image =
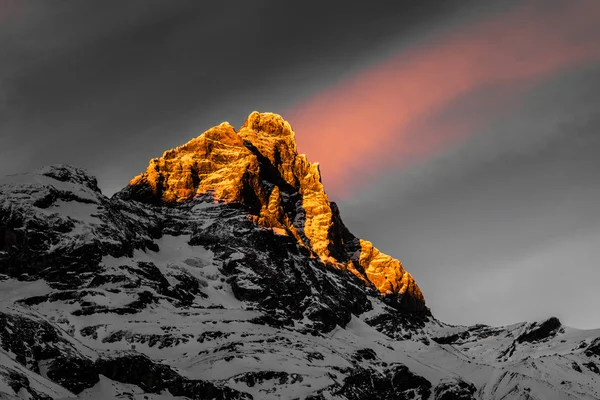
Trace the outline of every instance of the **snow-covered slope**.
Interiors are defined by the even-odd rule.
[[[289,232],[294,226],[259,224],[245,203],[218,198],[211,190],[171,204],[133,199],[131,187],[110,199],[102,195],[94,179],[81,169],[58,164],[29,174],[15,175],[0,179],[0,398],[165,399],[169,398],[212,399],[590,399],[600,398],[600,330],[583,331],[563,326],[555,319],[500,327],[447,325],[435,319],[430,312],[402,303],[403,292],[385,294],[360,273],[326,260]]]

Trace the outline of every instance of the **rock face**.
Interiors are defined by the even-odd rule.
[[[252,112],[237,133],[227,122],[215,127],[182,146],[165,152],[162,157],[151,160],[145,173],[134,178],[121,194],[121,198],[129,198],[154,204],[171,204],[184,202],[209,193],[217,200],[240,203],[246,207],[255,223],[293,237],[330,267],[348,270],[366,283],[375,286],[382,294],[398,297],[398,302],[405,310],[426,311],[425,300],[415,281],[398,260],[382,253],[369,242],[357,239],[344,226],[336,206],[329,201],[322,184],[318,164],[309,162],[304,154],[298,154],[295,141],[295,135],[289,123],[277,114]]]
[[[533,323],[531,329],[526,332],[522,334],[517,338],[517,342],[521,343],[526,342],[530,342],[546,340],[554,336],[558,333],[562,326],[560,321],[556,317],[552,317],[538,325],[537,323]]]
[[[475,400],[474,393],[475,395],[476,390],[475,386],[471,383],[466,382],[460,379],[453,379],[446,381],[444,381],[437,385],[434,391],[434,400]]]

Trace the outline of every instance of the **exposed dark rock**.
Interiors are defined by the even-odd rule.
[[[486,325],[479,324],[469,328],[467,330],[450,335],[442,337],[436,337],[430,338],[434,341],[440,344],[451,344],[462,343],[469,340],[479,340],[487,338],[491,336],[496,336],[500,334],[503,330],[497,328],[493,328]]]
[[[497,358],[498,360],[502,360],[506,361],[508,359],[513,355],[516,350],[516,342],[513,342],[499,354]]]
[[[474,395],[476,391],[476,388],[473,384],[457,378],[439,383],[434,390],[434,400],[475,400]]]
[[[42,168],[40,172],[41,175],[47,176],[62,182],[69,182],[84,186],[96,192],[100,193],[100,189],[98,187],[96,178],[92,176],[86,171],[80,168],[62,164],[57,164]]]
[[[595,373],[600,375],[600,369],[595,363],[590,361],[590,362],[582,364],[586,367],[586,368]]]
[[[279,315],[267,312],[262,315],[258,317],[253,318],[248,321],[251,323],[261,325],[268,325],[277,328],[281,328],[285,326],[290,326],[294,323],[292,319],[284,315],[279,314]]]
[[[257,384],[261,384],[267,381],[274,381],[274,384],[280,384],[278,385],[288,384],[292,384],[303,381],[303,377],[298,374],[288,374],[287,372],[279,371],[259,371],[257,372],[250,372],[235,376],[233,379],[237,382],[244,382],[247,386],[252,387]]]
[[[470,336],[468,331],[463,331],[465,332],[462,332],[443,337],[434,337],[431,339],[439,344],[453,344],[461,340],[467,339]]]
[[[47,372],[48,378],[76,394],[86,389],[94,386],[99,380],[99,376],[95,369],[94,363],[90,360],[85,358],[79,358],[62,356],[54,359],[47,367]]]
[[[228,388],[220,388],[209,382],[198,380],[191,380],[180,376],[168,366],[156,363],[145,356],[135,354],[120,357],[107,359],[101,359],[96,362],[96,369],[98,373],[116,381],[124,383],[134,384],[146,391],[152,393],[157,393],[168,389],[174,396],[186,396],[192,399],[221,399],[225,400],[234,399],[252,399],[250,395]]]
[[[428,399],[431,392],[431,383],[425,379],[409,371],[407,367],[400,364],[396,364],[384,370],[383,373],[373,369],[367,369],[359,367],[350,371],[340,388],[333,392],[349,400],[366,400],[375,398],[385,400],[418,399]]]
[[[99,373],[109,378],[120,382],[138,385],[146,391],[156,393],[166,389],[178,376],[170,367],[155,363],[145,356],[136,354],[133,354],[117,358],[103,359],[96,361],[96,368]]]
[[[585,355],[589,357],[595,356],[600,357],[600,337],[592,341],[585,351]]]
[[[169,387],[169,392],[175,396],[184,396],[194,400],[208,400],[212,399],[219,400],[250,400],[254,398],[249,394],[226,387],[218,387],[210,382],[198,380],[179,379],[174,382],[174,384]]]
[[[307,352],[306,355],[307,360],[311,361],[315,360],[319,360],[321,361],[325,359],[322,353],[314,351],[312,352]]]
[[[29,379],[25,375],[19,372],[12,370],[7,370],[0,366],[0,379],[4,380],[8,385],[15,393],[19,393],[23,394],[27,393],[29,399],[34,400],[53,400],[50,396],[37,392],[36,390],[32,388]],[[4,397],[0,391],[0,397]],[[22,393],[23,390],[26,393]]]
[[[81,308],[70,313],[75,316],[84,316],[96,314],[103,314],[112,313],[120,315],[134,314],[144,309],[149,305],[156,303],[158,300],[154,294],[147,290],[136,293],[138,299],[121,307],[110,307],[93,303],[84,302],[80,302]]]
[[[218,331],[206,331],[199,335],[199,336],[197,340],[199,343],[203,343],[206,341],[213,341],[221,338],[225,339],[231,335],[231,333],[226,333]]]
[[[376,354],[373,350],[368,348],[363,348],[365,349],[360,349],[355,352],[354,354],[354,358],[358,361],[367,360],[372,361],[377,359],[377,355]]]
[[[336,326],[344,326],[350,321],[352,314],[359,314],[371,307],[364,289],[364,284],[353,275],[345,271],[328,270],[316,260],[309,257],[299,257],[305,250],[288,236],[274,235],[271,230],[257,229],[246,219],[229,221],[241,232],[246,232],[244,236],[229,237],[227,241],[231,247],[242,248],[252,246],[253,251],[240,258],[225,262],[221,270],[227,276],[233,292],[238,299],[256,303],[265,310],[278,310],[282,313],[271,313],[259,321],[277,325],[289,325],[289,319],[301,319],[305,316],[315,322],[315,329],[325,332],[330,331]],[[224,230],[219,227],[213,229],[204,229],[201,243],[214,251],[217,256],[227,259],[227,250],[220,247]],[[342,278],[334,281],[327,275],[337,274]],[[193,233],[190,243],[198,243]],[[349,283],[341,285],[340,281]],[[280,317],[284,319],[276,322]]]
[[[388,309],[386,312],[365,320],[370,325],[391,338],[400,340],[409,339],[413,336],[411,332],[417,332],[424,327],[426,322],[430,320],[431,316],[430,312],[426,311],[421,313],[408,313],[399,311],[395,309]]]
[[[62,356],[63,349],[68,343],[57,329],[47,322],[39,319],[32,319],[24,316],[8,314],[0,312],[0,345],[5,351],[15,353],[14,360],[39,374],[39,368],[38,361]]]
[[[151,348],[155,346],[159,349],[176,346],[180,344],[186,343],[190,340],[186,337],[182,337],[171,334],[165,334],[161,335],[157,334],[149,334],[133,333],[129,331],[121,330],[114,332],[102,339],[102,343],[113,343],[123,341],[132,344],[140,343],[141,344],[146,344]]]
[[[98,329],[106,325],[93,325],[95,326],[90,326],[80,329],[80,332],[81,336],[86,337],[90,337],[96,340],[98,339]]]
[[[552,317],[538,325],[534,322],[531,328],[526,332],[520,335],[516,340],[517,343],[530,342],[534,342],[543,340],[551,338],[558,334],[562,326],[557,317]]]

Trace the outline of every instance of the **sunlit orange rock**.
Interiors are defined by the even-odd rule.
[[[304,154],[298,154],[296,147],[295,135],[289,123],[277,114],[252,112],[238,132],[241,137],[249,142],[276,167],[282,178],[302,195],[302,207],[306,214],[303,229],[304,234],[309,241],[308,246],[323,259],[329,258],[328,247],[329,243],[328,234],[331,223],[331,209],[322,184],[318,163],[310,163]]]
[[[361,248],[359,262],[360,266],[363,267],[369,280],[379,289],[382,294],[395,294],[406,295],[417,303],[424,303],[424,298],[418,286],[410,274],[404,270],[401,262],[388,255],[381,252],[369,242],[361,239],[360,244]]]
[[[405,271],[400,261],[382,253],[369,242],[355,238],[342,223],[338,212],[329,201],[322,184],[318,163],[310,163],[304,154],[297,154],[295,135],[289,123],[277,114],[252,112],[237,133],[230,124],[225,122],[208,130],[196,138],[181,146],[167,151],[159,158],[151,159],[146,172],[132,179],[129,186],[133,190],[143,193],[156,203],[173,204],[189,200],[198,195],[211,192],[217,200],[241,203],[247,206],[250,218],[259,225],[274,229],[280,234],[290,235],[330,267],[348,270],[368,284],[374,286],[384,295],[396,295],[408,310],[426,310],[425,301],[421,292],[411,275]]]
[[[196,138],[181,146],[167,151],[159,158],[155,158],[150,161],[145,173],[133,178],[130,182],[130,186],[145,184],[149,185],[155,195],[164,203],[179,202],[193,198],[196,194],[213,191],[216,198],[232,201],[242,201],[240,194],[245,180],[257,179],[251,176],[252,172],[258,170],[258,164],[256,158],[245,146],[243,141],[230,124],[225,122],[208,130]],[[251,174],[244,177],[245,173]]]

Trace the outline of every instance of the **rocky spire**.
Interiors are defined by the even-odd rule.
[[[248,209],[249,217],[258,224],[273,229],[280,234],[290,235],[330,267],[348,270],[360,278],[368,285],[373,285],[384,295],[395,296],[403,308],[416,311],[426,310],[424,298],[415,281],[398,260],[382,253],[369,242],[354,237],[343,224],[336,206],[330,202],[322,184],[318,163],[310,163],[304,154],[298,154],[293,130],[289,123],[277,114],[255,112],[250,114],[238,132],[226,122],[212,128],[182,146],[167,151],[159,158],[152,159],[145,173],[135,177],[121,194],[142,201],[156,204],[171,205],[191,200],[197,196],[211,193],[217,201],[241,203]]]

